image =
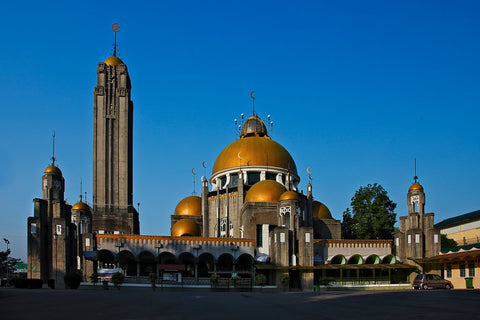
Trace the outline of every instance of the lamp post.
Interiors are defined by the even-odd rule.
[[[7,280],[6,284],[8,287],[9,273],[9,266],[8,262],[9,258],[8,260],[9,247],[10,241],[8,239],[4,238],[3,239],[7,246],[7,255],[6,262],[7,276]]]
[[[58,268],[57,261],[58,263],[57,250],[57,243],[58,235],[56,231],[55,232],[53,236],[53,237],[55,241],[55,283],[57,282]]]
[[[164,248],[163,247],[163,244],[158,241],[155,243],[155,247],[157,250],[157,260],[160,265],[160,256],[159,258],[160,253],[160,249]],[[158,279],[160,275],[159,272],[159,267],[157,264],[156,271],[156,276]]]
[[[198,284],[198,252],[202,247],[201,245],[197,244],[195,244],[192,248],[196,251],[195,264],[195,283]]]

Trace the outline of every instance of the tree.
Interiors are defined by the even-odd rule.
[[[113,274],[111,279],[115,287],[119,290],[121,285],[124,281],[125,277],[124,276],[121,272],[117,272]]]
[[[351,211],[349,207],[343,212],[342,232],[344,239],[392,239],[394,232],[394,225],[396,221],[396,215],[394,211],[396,207],[395,203],[388,198],[387,191],[379,184],[375,183],[360,188],[351,199]]]
[[[448,248],[456,247],[459,244],[453,239],[451,239],[446,236],[448,235],[442,234],[441,235],[441,248],[442,250]]]
[[[7,278],[7,274],[10,279],[14,276],[14,272],[16,271],[16,267],[17,263],[22,263],[22,259],[13,258],[9,256],[11,252],[9,248],[8,250],[4,251],[0,251],[0,279]]]

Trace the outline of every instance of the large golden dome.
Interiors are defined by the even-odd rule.
[[[201,215],[202,213],[202,206],[201,208],[202,203],[201,198],[197,196],[190,196],[185,198],[179,202],[175,209],[175,215]]]
[[[280,196],[286,191],[285,187],[281,184],[275,181],[271,180],[264,180],[256,183],[248,190],[245,198],[245,202],[279,202]]]
[[[295,162],[287,150],[278,143],[266,136],[262,137],[256,136],[248,136],[238,139],[229,145],[220,153],[215,162],[212,170],[212,174],[228,169],[243,166],[262,166],[277,167],[286,169],[295,174],[297,174]]]
[[[82,202],[78,202],[76,203],[72,206],[72,210],[82,210],[91,212],[91,210],[87,203]]]
[[[183,219],[179,220],[172,226],[171,231],[171,235],[174,236],[178,237],[183,236],[200,236],[201,234],[200,226],[194,221],[191,219],[186,218],[188,219]]]
[[[312,218],[316,220],[327,219],[332,219],[332,216],[330,210],[322,203],[318,201],[314,201],[312,204]]]
[[[62,174],[61,170],[57,167],[53,165],[48,166],[45,170],[44,173],[55,173],[61,175],[62,175]]]
[[[415,183],[411,185],[409,189],[409,193],[411,191],[418,190],[423,192],[424,191],[423,186],[418,183]]]
[[[106,64],[112,66],[116,66],[120,64],[124,64],[122,60],[116,56],[112,56],[108,58],[103,62]]]

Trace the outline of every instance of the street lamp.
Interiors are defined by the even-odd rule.
[[[195,244],[195,245],[191,247],[196,251],[195,264],[195,283],[198,284],[198,251],[203,248],[202,247],[200,244]]]
[[[3,239],[7,246],[7,257],[6,261],[7,277],[7,284],[8,286],[9,272],[9,266],[8,261],[9,247],[10,241],[8,239],[4,238]]]

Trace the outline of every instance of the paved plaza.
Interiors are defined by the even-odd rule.
[[[149,288],[134,288],[124,287],[120,290],[113,289],[105,290],[98,286],[83,288],[76,290],[26,289],[0,288],[0,316],[1,320],[14,319],[100,319],[241,319],[417,319],[423,318],[438,319],[454,319],[460,317],[468,319],[480,319],[480,290],[426,291],[334,291],[305,293],[299,292],[213,292],[206,290],[184,290],[158,289],[154,292]]]

